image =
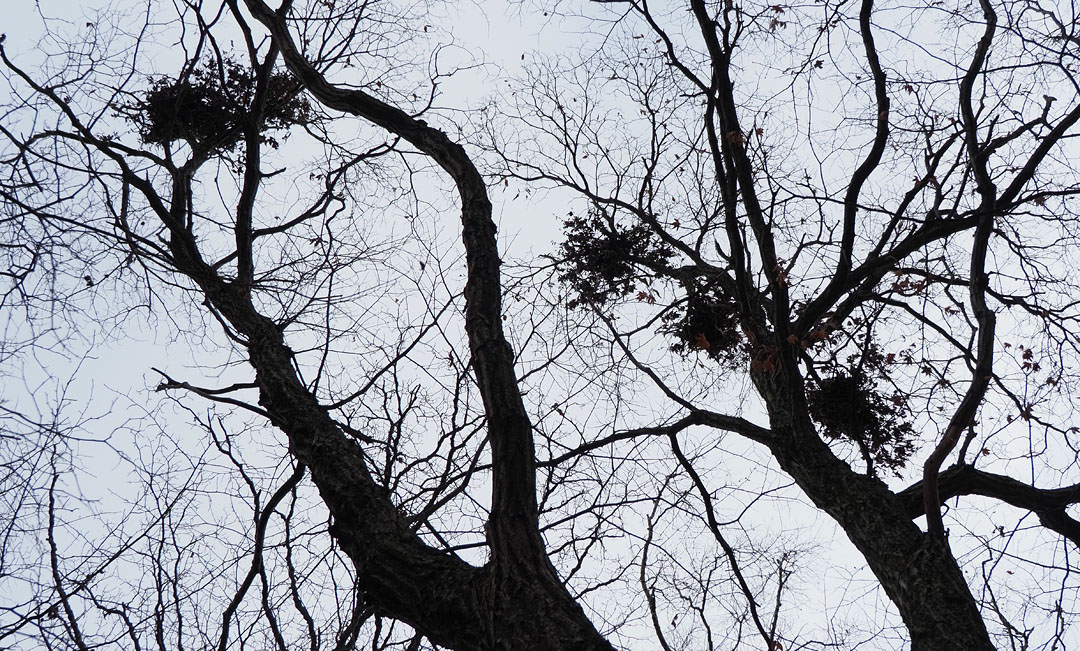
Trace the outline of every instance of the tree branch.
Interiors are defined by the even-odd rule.
[[[939,474],[938,483],[939,506],[950,498],[969,495],[978,495],[995,499],[1015,507],[1029,510],[1036,514],[1043,526],[1060,534],[1080,548],[1080,522],[1069,515],[1066,510],[1069,505],[1080,504],[1080,483],[1056,489],[1041,489],[1019,481],[1010,477],[979,470],[970,465],[956,465]],[[909,516],[914,519],[926,513],[923,501],[924,487],[921,480],[897,494]]]

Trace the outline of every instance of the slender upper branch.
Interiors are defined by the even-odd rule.
[[[859,23],[866,58],[873,79],[876,108],[876,128],[873,143],[866,157],[854,172],[844,199],[843,227],[839,257],[836,268],[828,285],[806,308],[794,328],[796,336],[800,336],[811,329],[842,295],[847,287],[847,277],[851,270],[854,246],[859,197],[863,185],[881,161],[889,135],[889,110],[890,104],[886,89],[886,78],[880,62],[871,28],[871,16],[873,8],[873,0],[862,0]]]
[[[984,398],[993,374],[995,315],[986,303],[986,289],[988,282],[985,265],[993,223],[997,190],[987,168],[987,157],[979,142],[977,122],[972,104],[972,90],[976,80],[982,71],[996,30],[997,16],[988,0],[981,0],[986,26],[968,70],[962,80],[960,90],[960,107],[969,164],[976,179],[980,202],[970,262],[969,298],[978,326],[977,356],[971,382],[960,404],[954,413],[941,439],[926,460],[923,467],[924,499],[928,533],[944,543],[944,528],[940,511],[941,502],[938,493],[938,472],[945,459],[958,443],[961,433],[970,426]]]

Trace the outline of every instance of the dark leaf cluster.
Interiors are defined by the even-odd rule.
[[[845,439],[856,443],[866,459],[895,472],[901,471],[914,451],[914,431],[912,425],[905,420],[906,400],[900,393],[887,397],[876,390],[873,382],[861,369],[850,373],[841,372],[810,386],[807,395],[810,414],[820,425],[824,434],[833,439]]]
[[[715,360],[735,361],[745,349],[738,318],[738,307],[734,299],[717,284],[697,278],[686,283],[686,300],[665,315],[661,331],[674,337],[677,341],[671,345],[670,350],[684,355],[700,350],[705,352]]]
[[[141,98],[120,108],[120,113],[136,126],[143,142],[147,144],[167,145],[179,141],[186,141],[196,152],[229,151],[242,140],[244,126],[249,120],[257,119],[255,100],[258,83],[255,71],[236,62],[225,59],[219,65],[208,63],[193,69],[179,79],[163,77],[151,80],[150,87]],[[260,133],[309,123],[312,118],[312,108],[293,77],[288,72],[273,72],[268,77],[259,128]],[[276,147],[278,143],[264,134],[261,141]]]
[[[593,211],[587,216],[572,216],[564,222],[565,239],[561,247],[562,258],[560,280],[570,285],[576,294],[567,304],[572,308],[590,305],[603,305],[632,293],[638,282],[655,277],[655,268],[665,266],[673,253],[671,249],[659,241],[650,227],[641,223],[623,225],[599,211]]]

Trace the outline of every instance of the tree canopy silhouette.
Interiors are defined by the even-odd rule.
[[[525,23],[566,30],[557,51],[513,58],[522,69],[477,92],[476,62],[450,46],[465,8],[401,2],[228,0],[140,7],[140,19],[109,13],[83,25],[45,17],[39,56],[0,49],[8,96],[0,102],[0,249],[5,257],[2,444],[4,448],[0,639],[5,648],[613,649],[1064,648],[1077,623],[1078,381],[1080,305],[1076,300],[1080,17],[1070,4],[983,0],[973,4],[826,1],[792,5],[729,0],[557,2],[518,7]],[[153,377],[144,391],[119,391],[107,405],[81,379],[96,358],[143,336],[163,352],[114,356],[111,372]],[[562,231],[559,242],[543,242],[538,214]],[[857,569],[830,556],[850,544]],[[503,6],[477,3],[494,24]],[[498,233],[525,233],[530,251]]]

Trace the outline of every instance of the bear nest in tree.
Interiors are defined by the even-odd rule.
[[[632,293],[639,282],[651,278],[654,274],[648,267],[665,265],[673,252],[657,238],[650,227],[641,223],[624,225],[598,210],[592,210],[587,217],[573,216],[564,222],[565,240],[561,247],[563,256],[561,280],[571,285],[578,295],[567,303],[572,308],[588,305],[602,305]]]
[[[150,87],[139,100],[121,108],[120,113],[135,124],[144,143],[163,145],[185,140],[195,151],[224,151],[234,148],[243,138],[243,126],[251,119],[258,84],[254,70],[230,60],[223,60],[220,65],[210,62],[193,69],[179,79],[162,78],[152,79]],[[312,117],[311,105],[301,93],[299,85],[287,72],[273,72],[267,80],[260,129],[261,133],[309,123]],[[260,141],[277,147],[277,141],[263,134]]]
[[[655,295],[647,289],[659,274],[671,278],[679,275],[676,270],[668,268],[674,252],[666,243],[662,242],[650,226],[641,222],[623,223],[597,207],[586,216],[573,216],[564,222],[565,239],[561,247],[560,280],[568,284],[577,294],[568,303],[570,308],[605,305],[637,292],[638,301],[655,303]],[[681,281],[687,297],[665,311],[660,331],[676,338],[670,349],[684,355],[703,351],[715,360],[735,361],[745,350],[738,322],[738,309],[733,299],[716,283],[700,278],[686,278]]]
[[[903,417],[906,410],[906,399],[899,393],[887,398],[876,392],[872,382],[860,370],[851,374],[842,373],[823,380],[808,391],[808,405],[811,416],[820,424],[825,435],[833,439],[847,439],[857,444],[864,457],[895,472],[901,471],[914,451],[914,429]]]
[[[665,315],[662,331],[675,337],[678,341],[670,346],[670,350],[685,355],[700,349],[715,360],[737,361],[744,349],[738,318],[738,307],[733,298],[721,289],[719,285],[697,278],[685,284],[687,294],[686,301]]]

